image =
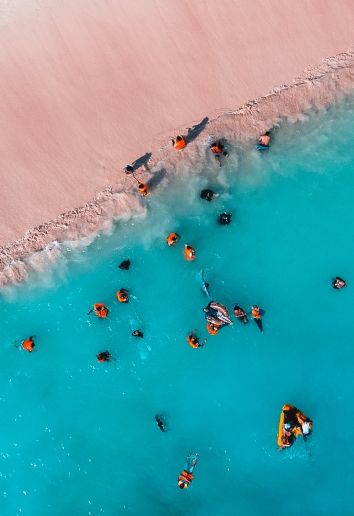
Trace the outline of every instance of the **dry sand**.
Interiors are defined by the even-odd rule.
[[[0,0],[0,161],[1,173],[0,282],[23,279],[29,266],[20,260],[32,251],[42,249],[52,241],[74,238],[99,228],[108,217],[144,210],[139,199],[128,192],[130,183],[121,171],[122,167],[146,152],[153,152],[153,163],[167,157],[168,138],[208,116],[213,119],[201,136],[225,133],[230,139],[241,133],[253,135],[281,115],[294,115],[313,103],[324,104],[333,100],[337,91],[348,91],[353,85],[353,52],[345,52],[354,42],[354,0],[300,0],[296,2],[280,0],[174,0],[18,0],[12,1]],[[252,103],[239,110],[248,100],[259,98],[256,111]],[[274,86],[291,84],[291,88],[285,87],[274,95]],[[321,62],[322,58],[339,54],[335,57]]]

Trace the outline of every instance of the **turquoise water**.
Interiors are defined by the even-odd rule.
[[[237,148],[224,169],[207,166],[202,177],[180,166],[179,176],[165,191],[161,187],[149,198],[149,218],[119,225],[111,237],[101,236],[86,250],[71,252],[72,258],[49,273],[47,278],[7,292],[1,302],[1,371],[0,514],[5,515],[152,515],[156,516],[293,515],[351,515],[354,462],[351,433],[354,422],[352,395],[354,388],[353,268],[354,240],[352,135],[354,128],[354,101],[351,97],[326,111],[313,113],[301,122],[283,125],[277,130],[271,152],[262,155],[249,146]],[[236,323],[208,340],[203,349],[194,350],[185,342],[188,331],[196,330],[201,338],[207,337],[202,309],[208,301],[201,291],[199,272],[203,268],[214,299],[232,308],[236,301],[246,308],[255,302],[266,310],[263,335],[253,322],[244,327]],[[293,403],[314,420],[314,432],[307,444],[299,440],[291,449],[280,453],[276,447],[278,419],[283,403]],[[175,483],[190,451],[200,453],[191,489],[180,492]],[[94,302],[105,302],[110,309],[109,319],[101,320],[86,315]],[[199,190],[207,184],[215,187],[222,194],[213,204],[199,200]],[[36,354],[17,350],[19,342],[29,335],[36,335]],[[225,209],[234,213],[230,227],[218,227],[215,216]],[[195,246],[198,258],[192,264],[183,261],[183,242]],[[127,306],[117,303],[115,293],[121,286],[129,289],[133,298]],[[168,248],[163,241],[170,231],[176,231],[183,237],[177,248]],[[116,361],[104,365],[96,362],[95,353],[109,348]],[[348,288],[338,292],[331,289],[331,280],[336,274],[348,279]],[[158,412],[166,415],[169,431],[162,434],[153,419]],[[132,262],[130,271],[120,271],[116,265],[129,256]],[[130,332],[138,327],[145,332],[145,339],[133,339]]]

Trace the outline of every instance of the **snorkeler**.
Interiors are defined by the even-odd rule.
[[[202,292],[208,297],[210,297],[209,290],[210,284],[209,283],[205,281],[204,276],[204,272],[205,271],[201,270],[200,275],[201,275],[202,285]]]
[[[126,289],[122,288],[116,294],[117,300],[121,303],[128,303],[129,301],[129,297],[128,292],[130,292]]]
[[[124,270],[129,270],[131,263],[129,259],[125,260],[123,260],[118,266],[119,269]]]
[[[180,236],[176,233],[172,232],[174,233],[171,233],[167,236],[166,241],[167,245],[171,247],[175,245],[178,241],[180,238]]]
[[[185,244],[184,249],[184,254],[185,258],[187,261],[191,261],[195,260],[196,256],[196,254],[194,249],[192,246]]]
[[[209,334],[213,336],[217,334],[221,326],[220,324],[218,325],[209,321],[207,323],[207,330]]]
[[[232,215],[229,213],[224,212],[218,216],[218,223],[221,225],[228,225],[231,223],[231,219]]]
[[[109,311],[107,307],[102,303],[95,303],[93,307],[88,313],[88,315],[93,311],[95,315],[99,318],[106,318],[108,315]]]
[[[34,350],[35,345],[34,341],[33,336],[31,336],[27,339],[23,340],[21,345],[24,350],[28,352],[33,352]]]
[[[162,415],[155,415],[155,418],[157,425],[162,432],[166,432],[167,430],[165,419]]]
[[[254,304],[251,308],[251,314],[253,319],[257,325],[260,331],[263,333],[263,325],[261,317],[262,317],[262,311],[259,306],[255,305]]]
[[[346,281],[343,279],[337,276],[338,277],[334,277],[336,278],[332,280],[332,287],[335,289],[341,289],[345,287],[346,287]]]
[[[237,319],[243,324],[249,323],[248,322],[248,318],[246,313],[240,306],[236,304],[234,307],[234,314]]]
[[[193,474],[194,469],[197,463],[198,455],[197,453],[190,455],[186,460],[186,464],[185,468],[180,474],[178,478],[177,484],[180,489],[185,489],[189,487],[194,477]]]
[[[137,329],[138,330],[135,330],[132,332],[132,336],[140,338],[143,338],[144,336],[143,332]]]
[[[184,136],[179,135],[176,137],[176,141],[175,139],[171,139],[173,147],[177,150],[181,150],[185,148],[187,144],[187,142]]]
[[[194,333],[190,333],[187,337],[187,341],[190,346],[195,349],[202,347],[203,347],[206,341],[206,339],[201,343],[198,338]]]
[[[111,359],[111,355],[109,351],[108,350],[101,352],[97,353],[96,357],[98,362],[102,363],[105,362],[109,362]]]
[[[210,202],[215,198],[218,196],[218,195],[214,193],[211,189],[203,189],[200,194],[200,198],[209,202]]]

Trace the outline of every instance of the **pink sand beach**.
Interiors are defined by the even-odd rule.
[[[151,167],[170,153],[170,137],[183,132],[207,116],[211,121],[191,146],[210,135],[224,135],[230,138],[255,135],[281,116],[293,116],[314,104],[325,104],[334,100],[338,92],[348,92],[354,85],[354,53],[350,48],[354,41],[354,4],[352,0],[298,0],[221,0],[215,3],[210,0],[79,0],[3,1],[0,6],[0,107],[0,146],[1,186],[0,267],[2,284],[25,277],[23,258],[57,240],[72,239],[99,229],[107,218],[144,209],[130,180],[122,171],[125,165],[148,152],[152,152]]]

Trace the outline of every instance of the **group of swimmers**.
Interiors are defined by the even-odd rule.
[[[312,421],[293,405],[284,405],[281,413],[278,432],[278,446],[283,449],[291,446],[300,435],[305,439],[309,436],[312,430]],[[210,335],[216,335],[222,327],[232,324],[228,309],[224,305],[211,300],[203,310],[207,321],[207,330]],[[262,318],[264,311],[257,305],[253,305],[248,313],[240,306],[236,304],[233,309],[233,313],[237,321],[244,325],[249,323],[249,315],[257,325],[260,331],[263,332]],[[198,454],[193,454],[187,458],[185,467],[178,477],[177,484],[180,489],[185,489],[189,487],[193,479],[193,472],[197,462]],[[228,156],[228,152],[225,148],[225,144],[220,141],[215,141],[210,146],[210,150],[221,167],[222,160]],[[103,319],[107,318],[110,310],[102,303],[95,303],[89,313],[94,313],[98,318]],[[138,191],[144,197],[150,193],[148,185],[139,181],[134,174],[134,166],[128,165],[125,170],[138,182]],[[204,346],[206,339],[201,341],[194,331],[187,334],[187,342],[194,349]],[[269,150],[271,139],[270,132],[266,132],[260,137],[256,146],[258,150]],[[200,191],[200,198],[210,203],[219,195],[208,188]],[[190,244],[184,244],[184,256],[187,261],[194,261],[196,257],[196,251]],[[124,304],[129,302],[129,289],[122,288],[116,292],[117,301]],[[22,348],[29,353],[33,352],[35,347],[34,337],[30,336],[22,341]],[[112,361],[112,355],[108,349],[97,353],[96,357],[98,362],[102,363]],[[166,236],[166,244],[170,247],[175,247],[181,238],[175,231]],[[188,143],[184,136],[178,136],[171,141],[176,150],[182,150]],[[337,275],[332,281],[333,288],[337,290],[346,288],[346,281]],[[167,431],[166,418],[162,415],[156,415],[155,419],[158,427],[163,433]],[[232,215],[228,213],[221,213],[218,218],[219,225],[230,225]],[[121,270],[129,270],[131,264],[130,259],[125,259],[117,266]],[[132,331],[132,337],[143,338],[144,334],[141,330],[137,329]],[[209,284],[203,280],[203,288],[206,294],[210,297],[208,292]]]

